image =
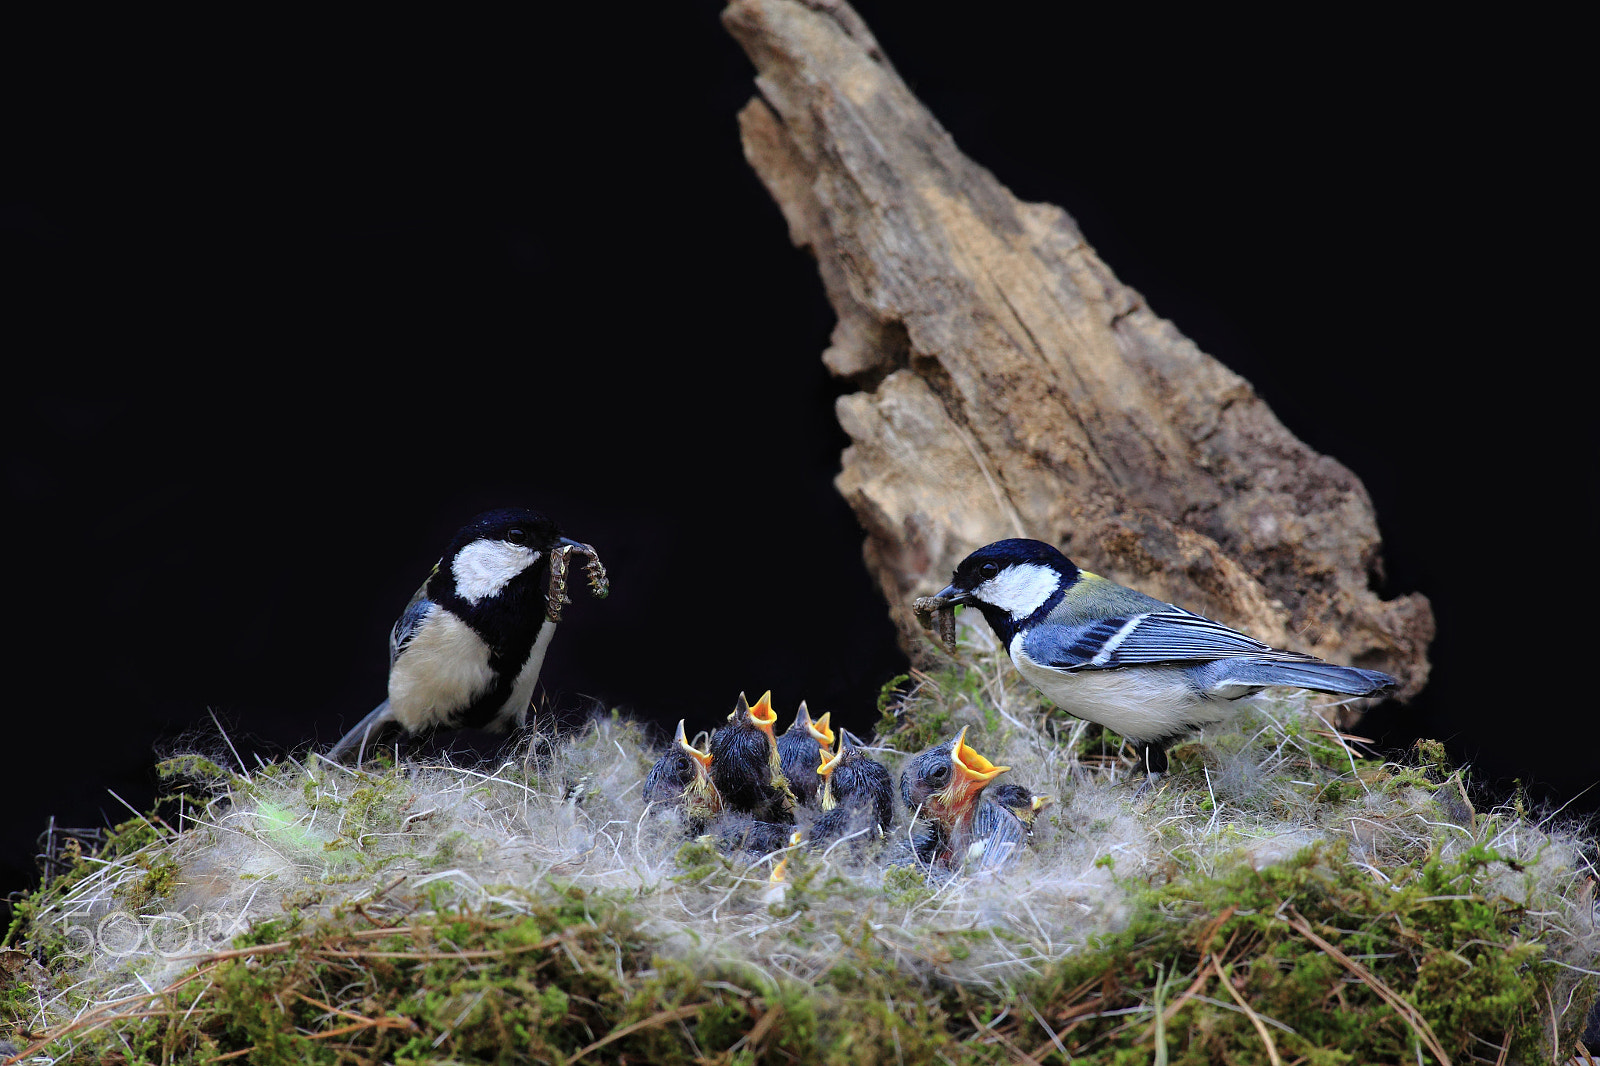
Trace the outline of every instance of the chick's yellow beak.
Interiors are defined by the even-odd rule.
[[[930,797],[929,806],[944,817],[961,820],[972,816],[976,809],[976,802],[983,788],[998,775],[1009,770],[1007,766],[997,766],[965,743],[966,727],[961,732],[951,746],[950,756],[952,769],[948,784],[939,792]]]
[[[750,722],[767,735],[773,738],[777,715],[771,704],[771,694],[770,690],[763,694],[754,706],[746,708],[746,713]]]
[[[814,721],[808,721],[807,728],[810,734],[824,750],[832,747],[835,741],[835,733],[830,727],[829,722],[832,712],[825,712],[822,716]]]
[[[1009,766],[997,766],[964,742],[968,727],[964,727],[952,747],[951,756],[954,773],[954,780],[965,782],[970,788],[980,788],[987,784],[1000,774],[1009,771]]]
[[[674,744],[692,758],[704,769],[708,770],[712,761],[712,756],[708,750],[702,751],[689,742],[686,736],[684,719],[679,721],[674,740]]]
[[[836,754],[831,754],[825,750],[819,750],[819,766],[817,772],[820,776],[826,777],[830,775],[842,759],[843,751]]]

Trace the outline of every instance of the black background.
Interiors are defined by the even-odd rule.
[[[866,728],[878,686],[903,667],[879,596],[859,562],[860,529],[830,484],[845,440],[831,413],[839,392],[818,359],[834,320],[814,271],[741,156],[734,114],[752,93],[751,68],[709,4],[580,7],[516,23],[379,17],[364,25],[225,20],[63,26],[12,35],[0,215],[5,280],[7,657],[3,888],[28,882],[32,841],[51,813],[68,826],[118,821],[151,798],[154,753],[220,717],[246,759],[333,737],[383,697],[387,628],[457,525],[488,505],[532,504],[602,550],[616,589],[607,603],[577,597],[542,676],[547,705],[570,716],[594,701],[661,722],[710,723],[742,691],[772,690],[785,719],[799,700]],[[1062,204],[1113,270],[1203,348],[1248,378],[1296,435],[1352,467],[1370,489],[1386,541],[1387,595],[1423,590],[1438,612],[1434,683],[1411,706],[1376,711],[1364,730],[1394,747],[1438,735],[1494,789],[1521,777],[1543,801],[1565,803],[1595,779],[1596,703],[1580,649],[1594,601],[1595,442],[1585,382],[1594,342],[1574,286],[1582,203],[1559,63],[1537,64],[1510,27],[1238,23],[1042,17],[1028,6],[860,3],[892,62],[964,149],[1023,198]]]

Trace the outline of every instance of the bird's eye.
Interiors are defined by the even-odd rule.
[[[528,532],[520,528],[513,528],[506,533],[505,539],[511,543],[521,545],[525,545],[528,540]]]
[[[950,771],[948,764],[940,763],[928,772],[928,777],[929,781],[934,784],[941,784],[948,778]]]
[[[994,578],[999,572],[999,565],[993,562],[986,562],[980,566],[979,571],[984,578]]]

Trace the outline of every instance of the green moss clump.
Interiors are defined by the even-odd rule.
[[[156,765],[157,776],[165,783],[174,782],[197,785],[203,788],[220,788],[241,780],[217,763],[198,754],[185,754],[161,760]]]
[[[1243,866],[1216,878],[1186,878],[1145,894],[1129,927],[1059,965],[1035,992],[1059,1013],[1082,1015],[1065,1044],[1077,1063],[1119,1063],[1118,1050],[1154,1046],[1153,1011],[1131,1032],[1126,1013],[1150,1007],[1163,990],[1172,1013],[1161,1026],[1166,1061],[1175,1064],[1268,1062],[1266,1047],[1249,1015],[1193,997],[1181,1001],[1173,991],[1198,982],[1198,992],[1224,1004],[1233,998],[1218,983],[1211,965],[1220,963],[1235,991],[1259,1017],[1284,1023],[1267,1029],[1283,1061],[1334,1063],[1414,1061],[1424,1038],[1373,988],[1376,981],[1410,1004],[1439,1045],[1458,1062],[1485,1039],[1497,1047],[1509,1037],[1512,1049],[1532,1062],[1548,1053],[1548,1019],[1541,1014],[1542,991],[1552,976],[1541,945],[1519,938],[1520,908],[1480,893],[1488,868],[1505,861],[1489,849],[1475,848],[1456,859],[1430,858],[1389,886],[1347,859],[1342,844],[1311,847],[1289,861],[1257,871]],[[1351,964],[1336,959],[1305,933],[1306,929],[1333,945]]]
[[[162,855],[154,855],[143,863],[146,873],[136,881],[125,899],[125,905],[136,914],[147,914],[170,896],[178,881],[180,867],[171,859]]]

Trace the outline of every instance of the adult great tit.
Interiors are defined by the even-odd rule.
[[[1357,697],[1377,696],[1398,683],[1383,672],[1330,664],[1309,655],[1274,648],[1216,622],[1080,569],[1052,545],[1034,540],[1008,538],[972,551],[955,569],[951,583],[930,600],[943,607],[966,604],[977,607],[1024,677],[1065,712],[1116,731],[1138,747],[1150,783],[1167,770],[1166,746],[1192,729],[1225,718],[1229,702],[1276,685]]]
[[[547,591],[554,553],[561,556],[559,571],[564,577],[566,552],[575,551],[591,559],[591,589],[598,595],[605,595],[605,580],[593,548],[562,536],[551,519],[527,509],[497,509],[480,514],[455,534],[440,561],[407,605],[391,630],[388,696],[325,754],[335,760],[355,747],[359,764],[370,739],[394,725],[411,735],[437,728],[478,727],[497,733],[523,724],[556,623],[553,619],[562,600],[561,586]]]

